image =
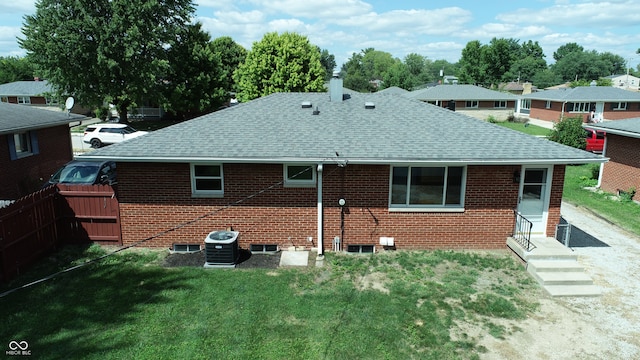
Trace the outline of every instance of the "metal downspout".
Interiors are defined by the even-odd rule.
[[[318,191],[317,198],[317,232],[318,256],[323,256],[324,253],[323,246],[323,197],[322,192],[323,176],[323,165],[318,163],[317,170],[317,187]]]
[[[597,188],[599,189],[601,188],[604,165],[604,162],[602,162],[601,164],[600,162],[600,167],[598,177]],[[605,136],[602,155],[604,158],[606,155],[607,145],[608,141],[608,137]]]

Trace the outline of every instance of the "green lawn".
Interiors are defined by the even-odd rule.
[[[478,344],[478,333],[502,338],[518,330],[517,323],[537,308],[538,286],[512,257],[504,253],[401,251],[364,256],[329,253],[324,266],[310,269],[232,269],[166,268],[159,265],[159,252],[138,250],[122,252],[90,265],[0,298],[0,314],[3,324],[0,330],[1,341],[27,341],[33,357],[40,359],[79,358],[88,359],[438,359],[476,359],[487,350]],[[67,247],[3,290],[104,253],[103,249],[93,246],[85,250],[77,247]]]
[[[580,166],[567,166],[565,176],[565,181],[563,193],[563,200],[578,206],[582,206],[587,208],[613,223],[634,233],[640,235],[640,205],[632,201],[623,201],[614,198],[611,194],[585,189],[588,186],[594,186],[597,182],[597,174],[593,174],[591,169],[594,165],[582,165]]]
[[[510,122],[505,121],[503,122],[495,122],[495,124],[504,127],[536,136],[548,136],[551,131],[550,129],[543,127],[526,123]]]

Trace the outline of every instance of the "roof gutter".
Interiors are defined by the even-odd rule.
[[[547,159],[515,158],[517,159],[491,159],[487,160],[477,159],[445,159],[441,160],[415,159],[359,159],[351,158],[347,159],[349,164],[372,165],[425,165],[423,166],[448,164],[449,165],[509,165],[546,164],[550,165],[561,164],[579,164],[602,163],[606,162],[610,159],[603,157],[596,158],[569,158]],[[214,162],[225,163],[265,163],[270,164],[323,163],[328,164],[332,162],[339,163],[331,158],[217,158],[187,157],[123,157],[103,155],[89,155],[81,155],[82,159],[93,160],[112,160],[120,162],[124,162],[175,163],[210,163]]]

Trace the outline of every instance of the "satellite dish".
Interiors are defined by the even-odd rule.
[[[73,97],[68,97],[65,102],[65,106],[67,110],[71,110],[73,107],[75,102],[74,101]]]

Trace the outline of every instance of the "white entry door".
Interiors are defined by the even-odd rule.
[[[532,235],[539,236],[546,236],[546,230],[550,193],[553,166],[522,166],[518,203],[518,212],[533,224],[532,229]]]

